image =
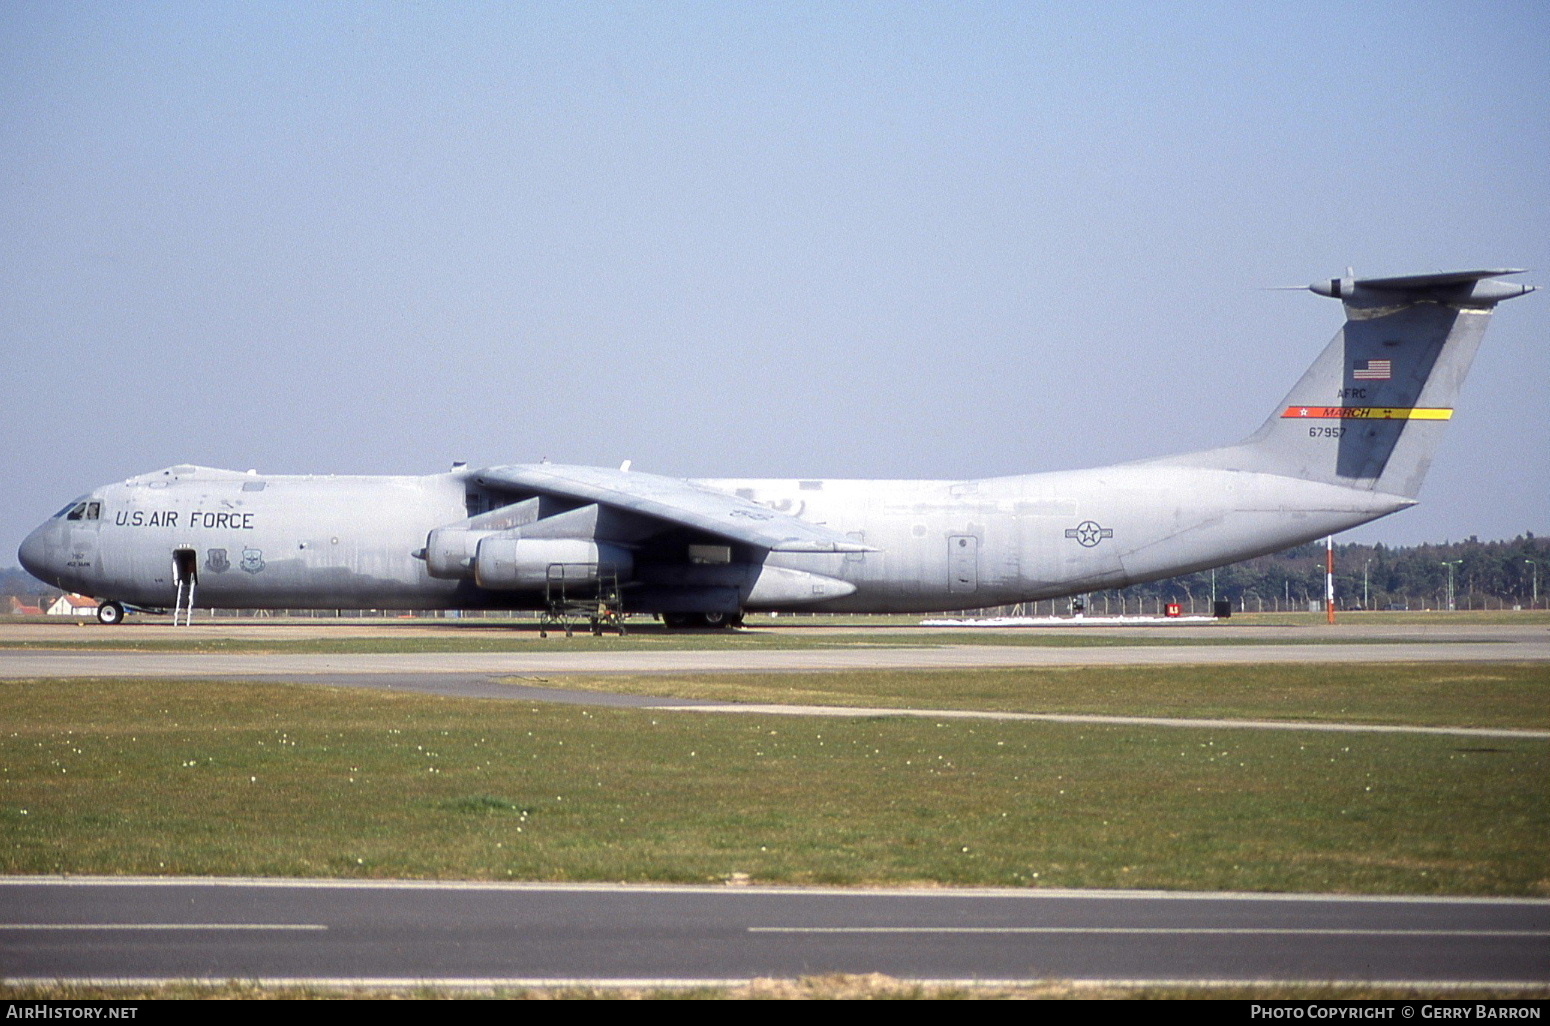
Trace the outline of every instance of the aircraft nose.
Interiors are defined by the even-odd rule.
[[[50,581],[50,536],[52,532],[52,523],[45,523],[30,533],[22,543],[17,554],[20,565],[28,572],[41,580]]]

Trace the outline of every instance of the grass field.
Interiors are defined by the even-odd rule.
[[[753,882],[1048,886],[1503,895],[1550,895],[1550,741],[1430,737],[881,719],[817,719],[593,709],[265,684],[97,680],[0,683],[0,871],[14,873],[182,874],[707,882],[746,874]],[[1424,667],[1365,689],[1358,678],[1330,681],[1328,668],[1286,666],[1215,701],[1215,713],[1527,725],[1545,723],[1545,675],[1535,668]],[[1223,684],[1197,670],[1168,672],[1070,671],[968,674],[950,697],[922,673],[858,675],[849,692],[869,702],[1025,701],[1035,691],[1040,702],[1198,714]],[[1106,685],[1082,673],[1115,673]]]
[[[1081,667],[950,670],[827,671],[795,673],[718,673],[585,676],[557,675],[541,679],[546,687],[700,699],[735,703],[874,707],[1139,716],[1299,720],[1465,727],[1550,729],[1550,665],[1535,663],[1455,664],[1399,664],[1279,665],[1264,669],[1239,665]]]

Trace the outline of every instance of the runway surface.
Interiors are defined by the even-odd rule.
[[[872,891],[750,887],[574,886],[295,881],[11,878],[0,881],[0,963],[6,980],[231,980],[394,984],[505,985],[739,982],[754,978],[876,972],[913,980],[1489,982],[1550,983],[1550,901],[1473,899],[1407,899],[1118,892],[951,890]]]

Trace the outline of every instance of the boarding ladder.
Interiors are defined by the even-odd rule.
[[[195,589],[197,582],[197,555],[192,549],[175,549],[173,553],[173,574],[177,588],[173,610],[173,625],[177,627],[181,613],[184,626],[190,626],[194,604]]]

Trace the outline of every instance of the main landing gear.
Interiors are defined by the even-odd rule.
[[[677,613],[661,613],[662,623],[670,629],[720,629],[742,626],[744,616],[740,613],[713,612],[701,613]]]
[[[96,616],[100,623],[104,625],[117,625],[122,623],[126,614],[124,606],[120,603],[115,601],[106,601],[98,605]]]

